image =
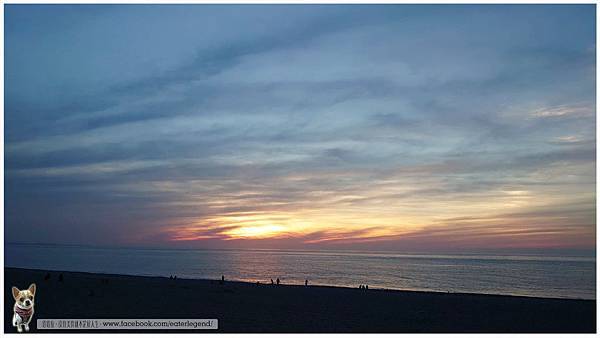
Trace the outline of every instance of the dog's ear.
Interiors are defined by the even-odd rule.
[[[12,294],[14,299],[17,300],[19,295],[20,290],[17,288],[13,286],[12,289]]]
[[[34,283],[32,283],[29,287],[28,289],[32,295],[35,295],[36,289],[36,284]]]

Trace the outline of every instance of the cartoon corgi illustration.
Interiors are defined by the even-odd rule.
[[[14,309],[13,307],[14,313],[12,323],[13,326],[16,327],[18,332],[22,332],[24,327],[25,331],[29,331],[29,323],[31,322],[34,312],[34,300],[36,289],[35,283],[32,283],[27,290],[20,290],[16,287],[12,286],[12,295],[15,300]]]

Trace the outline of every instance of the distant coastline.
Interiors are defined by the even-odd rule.
[[[446,250],[436,251],[416,251],[412,250],[408,251],[398,250],[376,250],[372,249],[366,250],[342,248],[277,248],[245,247],[217,248],[207,247],[171,247],[108,245],[96,244],[59,243],[45,242],[5,242],[5,245],[22,246],[44,246],[63,247],[86,248],[111,249],[124,250],[132,249],[137,250],[162,250],[185,251],[271,251],[294,252],[359,253],[384,254],[433,255],[469,256],[482,255],[495,256],[518,255],[526,256],[529,255],[547,255],[553,257],[572,257],[596,259],[596,249],[591,249],[536,248],[534,249],[481,249],[465,251],[465,250],[450,251]]]

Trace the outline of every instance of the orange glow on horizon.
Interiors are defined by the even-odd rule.
[[[275,237],[285,232],[286,228],[278,225],[260,225],[256,226],[244,226],[228,231],[222,232],[234,239],[239,238],[266,238]]]
[[[451,196],[432,194],[444,184],[433,178],[416,186],[411,177],[397,177],[375,182],[366,186],[347,186],[342,194],[335,190],[315,189],[304,193],[301,198],[282,196],[271,197],[269,193],[271,187],[253,187],[226,194],[211,194],[212,190],[200,199],[185,199],[169,206],[176,207],[200,205],[204,207],[204,215],[197,217],[192,216],[179,218],[178,222],[161,230],[171,241],[236,240],[291,240],[297,243],[312,244],[372,242],[395,240],[433,241],[437,243],[475,245],[528,246],[532,243],[546,242],[550,247],[563,243],[579,243],[582,239],[595,236],[595,229],[588,225],[594,221],[585,214],[571,216],[552,212],[561,207],[562,197],[554,191],[554,187],[541,186],[528,189],[515,185],[469,193],[458,192]],[[280,177],[273,186],[295,187],[311,177]],[[588,200],[589,196],[579,194],[580,198]],[[200,187],[206,187],[205,182],[198,182]],[[340,174],[339,178],[352,178]],[[568,219],[570,227],[564,226]]]

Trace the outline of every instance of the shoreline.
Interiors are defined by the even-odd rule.
[[[508,294],[479,293],[471,292],[460,292],[428,290],[404,289],[370,287],[368,291],[404,292],[443,294],[450,294],[476,296],[512,297],[546,300],[571,300],[594,301],[596,299],[556,297],[547,297],[526,295]],[[35,269],[5,266],[5,269],[26,270],[32,272],[82,274],[87,274],[91,276],[119,277],[122,278],[156,278],[169,280],[169,277],[158,275],[135,275],[112,273],[104,273],[80,271],[41,269]],[[358,287],[354,287],[341,285],[309,284],[309,287],[330,288],[353,289],[358,289]],[[218,279],[194,278],[178,277],[178,280],[210,282],[218,282]],[[249,285],[256,285],[256,282],[241,280],[227,280],[228,283],[237,283]],[[306,287],[302,284],[283,283],[278,287]],[[270,286],[272,285],[261,281],[260,286]]]
[[[259,284],[242,281],[226,281],[223,285],[217,280],[179,278],[173,281],[167,277],[41,270],[5,267],[5,332],[14,332],[11,322],[13,301],[10,291],[12,285],[25,289],[32,281],[37,284],[35,319],[46,318],[219,318],[219,330],[189,330],[175,332],[201,332],[205,333],[228,332],[284,333],[337,332],[341,333],[364,332],[414,333],[419,332],[442,333],[479,332],[483,333],[558,332],[596,332],[596,300],[588,300],[522,296],[381,289],[364,290],[356,288],[323,285]],[[57,281],[60,273],[64,275],[64,281]],[[151,329],[142,332],[156,332]],[[46,281],[47,272],[51,277]],[[43,331],[52,333],[58,330]]]

